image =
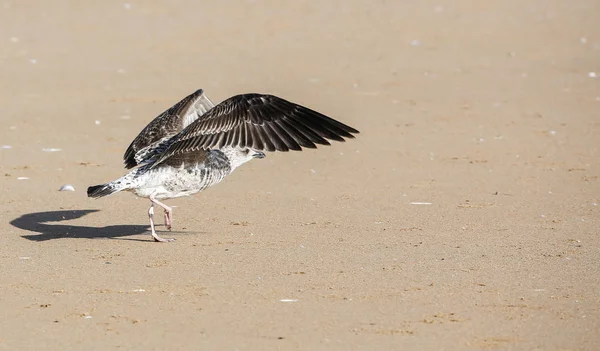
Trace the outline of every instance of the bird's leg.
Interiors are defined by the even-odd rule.
[[[171,212],[170,212],[165,209],[164,212],[164,220],[166,228],[170,231],[171,229]]]
[[[155,199],[156,198],[152,197],[150,199],[153,203],[158,205],[162,207],[164,209],[164,213],[165,225],[169,231],[170,229],[171,231],[172,217],[172,208]]]
[[[156,200],[151,196],[150,199],[152,203],[148,211],[149,219],[150,220],[151,232],[152,236],[156,242],[170,242],[176,240],[171,238],[167,239],[166,239],[159,237],[155,230],[154,221],[153,223],[154,208],[154,204]]]

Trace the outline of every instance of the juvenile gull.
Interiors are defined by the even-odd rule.
[[[137,167],[122,177],[109,183],[89,187],[87,193],[89,197],[97,198],[124,190],[130,191],[141,197],[149,198],[151,202],[148,212],[152,235],[155,241],[166,242],[174,240],[159,237],[156,232],[153,219],[155,204],[164,209],[165,226],[170,230],[173,221],[171,208],[158,200],[191,195],[220,182],[237,167],[255,158],[265,158],[265,152],[297,150],[304,148],[316,148],[316,144],[329,145],[328,140],[343,141],[347,138],[353,138],[357,130],[315,111],[272,95],[251,93],[234,96],[215,106],[200,88],[151,121],[132,142],[124,154],[124,162],[127,169]]]

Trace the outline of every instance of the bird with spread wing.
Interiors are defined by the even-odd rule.
[[[109,183],[88,187],[87,197],[98,198],[125,190],[130,191],[141,197],[149,198],[151,205],[148,212],[152,236],[158,243],[175,240],[162,238],[156,232],[153,217],[155,204],[163,208],[166,227],[170,230],[173,221],[172,208],[159,201],[194,194],[221,181],[237,167],[255,158],[265,158],[265,152],[297,150],[331,144],[328,140],[343,141],[347,138],[354,138],[353,134],[359,133],[356,129],[308,108],[272,95],[251,93],[234,96],[216,105],[199,89],[176,104],[150,122],[130,144],[124,155],[124,162],[127,169],[134,169],[122,177]]]

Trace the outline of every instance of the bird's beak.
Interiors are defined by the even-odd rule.
[[[255,152],[253,155],[254,158],[258,158],[261,159],[266,157],[266,155],[262,152]]]

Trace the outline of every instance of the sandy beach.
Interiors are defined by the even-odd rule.
[[[0,320],[0,349],[7,350],[454,350],[600,350],[600,206],[600,2],[588,0],[426,1],[172,1],[90,2],[3,1],[0,7]],[[361,133],[354,140],[304,152],[273,153],[240,167],[223,182],[194,196],[166,201],[175,207],[173,231],[158,226],[159,234],[178,239],[165,245],[151,241],[147,213],[149,201],[124,192],[96,200],[87,198],[85,188],[123,176],[123,152],[147,122],[199,87],[216,103],[242,92],[270,93],[304,105],[357,128]],[[76,191],[57,191],[67,183]]]

